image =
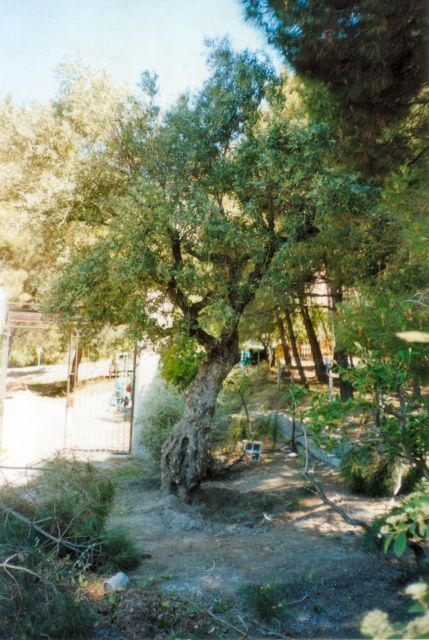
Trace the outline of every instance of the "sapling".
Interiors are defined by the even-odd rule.
[[[297,452],[296,435],[296,426],[297,420],[301,421],[302,412],[301,407],[302,402],[304,401],[308,394],[308,389],[303,386],[291,384],[283,396],[283,400],[287,403],[292,419],[291,448],[293,452]]]

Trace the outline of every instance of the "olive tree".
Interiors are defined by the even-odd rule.
[[[332,175],[332,170],[326,168],[332,149],[325,128],[316,125],[306,126],[278,115],[278,80],[268,63],[247,52],[235,54],[225,41],[211,51],[211,76],[195,96],[184,96],[162,117],[154,106],[153,81],[145,76],[146,99],[130,99],[115,125],[111,143],[86,148],[72,195],[68,199],[68,220],[77,220],[88,229],[86,239],[70,252],[51,296],[63,317],[78,321],[83,326],[126,325],[137,337],[143,335],[157,341],[180,335],[194,339],[205,353],[195,378],[188,388],[183,415],[162,447],[162,490],[188,500],[206,473],[208,463],[207,444],[211,421],[221,384],[239,358],[239,322],[246,308],[269,275],[274,264],[281,264],[291,247],[317,233],[325,218],[319,191]]]

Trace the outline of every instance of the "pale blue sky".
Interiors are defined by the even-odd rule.
[[[158,72],[162,104],[169,104],[184,90],[197,88],[206,76],[204,38],[230,35],[234,48],[268,49],[262,32],[245,22],[239,0],[0,0],[0,98],[10,94],[19,103],[31,100],[45,100],[54,96],[56,90],[55,69],[61,62],[79,59],[97,68],[104,69],[118,82],[126,82],[132,87],[136,85],[143,69]]]

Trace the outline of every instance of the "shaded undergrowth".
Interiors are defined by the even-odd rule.
[[[43,637],[72,638],[86,637],[92,625],[92,617],[81,591],[81,584],[88,570],[104,572],[134,568],[139,562],[139,553],[123,530],[107,528],[106,521],[112,506],[114,491],[112,483],[91,464],[57,458],[52,460],[25,486],[5,486],[0,493],[0,633],[9,638],[39,638]]]

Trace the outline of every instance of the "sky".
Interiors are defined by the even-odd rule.
[[[147,70],[158,73],[161,103],[167,106],[183,91],[199,87],[206,76],[204,39],[229,35],[235,48],[262,49],[273,58],[274,53],[268,49],[263,32],[245,22],[240,0],[0,0],[0,98],[10,95],[19,104],[35,100],[45,101],[55,96],[57,85],[55,71],[60,63],[79,60],[97,69],[106,70],[115,82],[128,84],[132,89],[137,85],[142,71]]]

